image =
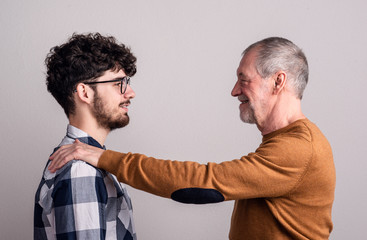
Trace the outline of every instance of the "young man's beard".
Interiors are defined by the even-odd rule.
[[[110,109],[106,109],[105,105],[100,97],[99,97],[97,92],[95,92],[94,100],[93,101],[94,105],[92,111],[99,125],[100,126],[111,131],[115,129],[125,127],[129,122],[129,117],[126,112],[126,114],[122,114],[118,113],[119,109],[118,108],[120,107],[116,106],[116,112]]]

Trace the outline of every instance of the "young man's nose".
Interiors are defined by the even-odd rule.
[[[136,94],[135,93],[133,89],[132,89],[130,85],[127,85],[127,87],[125,92],[124,95],[123,93],[124,97],[129,98],[134,98]]]

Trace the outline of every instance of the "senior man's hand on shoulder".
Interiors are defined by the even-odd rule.
[[[72,144],[62,146],[50,157],[51,163],[48,168],[50,172],[55,172],[63,166],[70,161],[75,159],[82,160],[96,167],[97,167],[99,159],[105,150],[83,143],[78,140],[74,140],[76,141]]]

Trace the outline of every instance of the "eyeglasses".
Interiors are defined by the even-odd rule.
[[[119,82],[120,82],[120,90],[121,94],[124,94],[126,92],[127,86],[128,85],[130,85],[130,77],[126,76],[124,77],[112,80],[95,82],[84,82],[84,84],[89,84],[89,85],[102,83]]]

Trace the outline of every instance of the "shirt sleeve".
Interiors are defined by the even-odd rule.
[[[105,239],[106,220],[103,211],[107,201],[107,191],[104,182],[102,173],[95,168],[81,161],[76,161],[72,163],[70,168],[65,169],[60,175],[55,183],[55,187],[53,193],[53,199],[55,215],[55,227],[57,239]]]
[[[140,154],[120,153],[108,150],[104,152],[99,161],[98,166],[116,175],[119,180],[135,188],[160,196],[186,203],[208,203],[241,199],[279,196],[285,194],[295,188],[306,171],[312,155],[312,147],[308,139],[296,136],[276,137],[262,143],[256,151],[238,159],[216,163],[200,164],[196,162],[164,160],[158,159]]]

